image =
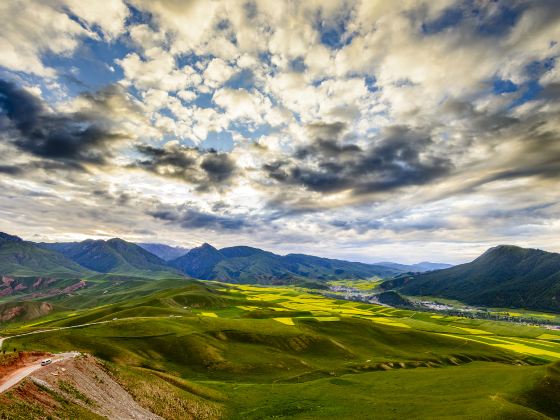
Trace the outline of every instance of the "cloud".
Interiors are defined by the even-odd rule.
[[[47,224],[88,236],[159,231],[161,238],[200,242],[273,244],[277,249],[311,251],[314,243],[321,243],[320,252],[345,253],[370,258],[383,248],[386,256],[412,254],[421,242],[455,259],[467,241],[472,256],[494,241],[509,242],[522,239],[526,245],[552,244],[560,251],[558,214],[560,167],[560,104],[559,100],[560,10],[554,0],[532,0],[467,2],[460,0],[305,2],[251,1],[110,0],[98,3],[61,0],[20,2],[0,2],[4,24],[0,29],[0,78],[17,82],[2,85],[0,124],[1,184],[0,228],[14,223],[30,231]],[[62,221],[53,208],[69,208]],[[24,216],[34,220],[31,226],[21,222]]]
[[[147,212],[155,218],[178,225],[186,229],[203,229],[216,230],[237,231],[251,226],[246,220],[244,216],[223,216],[205,212],[192,208],[185,204],[177,207],[161,206],[155,210]]]
[[[265,164],[263,168],[269,177],[281,184],[301,186],[309,190],[328,194],[348,190],[355,195],[387,192],[409,186],[426,184],[449,173],[452,168],[452,162],[446,157],[437,155],[429,149],[434,143],[428,135],[416,133],[405,127],[397,126],[386,129],[383,137],[364,149],[354,144],[340,144],[338,138],[344,126],[339,124],[315,124],[309,128],[316,136],[312,144],[299,148],[291,159],[277,161]]]
[[[128,7],[120,0],[113,0],[101,2],[82,2],[74,0],[56,0],[52,2],[30,0],[25,2],[17,1],[6,1],[0,2],[0,15],[4,18],[0,30],[0,65],[14,71],[20,71],[51,78],[56,75],[56,71],[43,63],[43,56],[48,53],[59,55],[69,55],[77,49],[84,38],[99,39],[98,31],[108,39],[113,39],[123,32],[125,19],[128,14]],[[77,18],[72,18],[66,13],[69,9]]]
[[[103,164],[110,155],[110,145],[126,137],[126,133],[114,131],[110,120],[90,111],[68,113],[56,112],[49,110],[41,99],[10,82],[0,80],[0,108],[3,112],[0,116],[0,127],[8,132],[9,141],[19,149],[37,157],[65,162],[70,165],[79,166],[84,163]],[[89,99],[108,110],[106,106],[109,99],[118,93],[109,89],[100,93],[99,97],[92,95],[86,95]]]
[[[13,165],[0,165],[0,174],[15,175],[19,175],[25,172],[21,167]]]
[[[225,88],[216,91],[213,96],[214,102],[225,110],[228,119],[233,120],[239,119],[259,123],[263,122],[262,114],[269,112],[271,108],[270,101],[261,94],[257,92],[249,92],[244,89],[229,89]]]
[[[62,4],[67,7],[76,15],[80,17],[93,30],[99,28],[103,35],[109,40],[113,40],[125,31],[125,22],[129,14],[129,10],[126,4],[120,0],[106,0],[102,2],[85,2],[78,0],[61,0]]]
[[[231,184],[238,169],[232,157],[225,153],[220,153],[214,150],[203,151],[198,148],[181,146],[176,142],[169,142],[163,149],[147,145],[138,145],[137,150],[146,158],[137,160],[134,165],[139,168],[152,172],[164,177],[176,178],[195,185],[199,191],[206,191],[213,188],[218,188]]]
[[[129,82],[138,88],[143,89],[160,89],[172,92],[184,89],[194,86],[200,83],[199,77],[196,73],[190,66],[186,65],[181,68],[176,68],[174,57],[163,49],[157,48],[152,48],[144,60],[137,53],[130,53],[122,59],[116,61],[123,69],[125,75]]]
[[[235,69],[222,59],[218,58],[213,58],[209,63],[203,74],[203,78],[206,85],[215,88],[220,86],[224,84],[227,80],[231,78],[235,72]]]

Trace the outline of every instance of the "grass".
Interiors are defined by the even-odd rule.
[[[103,419],[104,417],[98,415],[55,392],[26,380],[0,396],[0,418],[14,420],[27,420],[31,418],[42,419],[62,418],[67,419],[73,419],[94,420]]]
[[[222,417],[224,410],[222,401],[227,398],[218,391],[160,372],[139,368],[131,368],[124,365],[111,365],[110,368],[113,374],[124,387],[133,397],[141,405],[154,413],[167,419],[191,418],[202,419],[212,419]]]
[[[426,417],[488,417],[515,412],[527,418],[538,418],[538,411],[545,413],[534,401],[533,386],[541,386],[549,372],[545,365],[560,360],[560,334],[540,328],[497,322],[437,315],[327,298],[292,287],[265,287],[204,282],[170,283],[172,287],[87,309],[75,309],[50,315],[44,321],[14,326],[8,332],[14,333],[103,321],[109,322],[90,326],[47,332],[9,339],[6,345],[20,349],[54,351],[77,350],[93,354],[107,363],[134,397],[154,412],[167,418],[200,417],[266,418],[271,417],[324,418],[413,417],[419,413]]]
[[[427,369],[380,371],[346,375],[301,383],[277,384],[262,386],[251,384],[239,384],[230,389],[233,419],[298,418],[304,419],[323,418],[485,418],[497,417],[504,412],[514,412],[521,418],[543,418],[533,408],[517,404],[515,396],[528,391],[544,374],[545,370],[541,367],[516,367],[493,363],[477,362],[469,365],[436,369]],[[228,385],[219,384],[218,388],[226,392]]]

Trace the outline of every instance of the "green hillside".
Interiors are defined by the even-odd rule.
[[[84,267],[90,270],[102,273],[111,273],[131,275],[162,275],[174,273],[178,274],[173,268],[169,267],[165,261],[149,252],[137,245],[117,238],[114,238],[106,241],[102,240],[88,240],[81,242],[59,243],[41,243],[42,247],[56,251]]]
[[[361,279],[375,277],[388,277],[402,272],[401,270],[380,265],[359,263],[318,257],[300,254],[290,254],[282,256],[256,248],[244,246],[238,246],[225,248],[218,250],[207,243],[200,247],[194,248],[185,255],[169,262],[170,264],[190,276],[201,279],[208,279],[239,283],[280,284],[300,284],[309,280],[325,281],[343,278],[350,278]]]
[[[24,241],[17,237],[5,234],[0,234],[0,275],[9,276],[40,276],[63,277],[73,276],[78,277],[91,274],[91,272],[60,253],[50,250],[41,248],[30,242]]]
[[[371,418],[373,412],[381,418],[462,418],[466,412],[473,418],[553,418],[558,409],[560,374],[554,362],[560,360],[560,334],[534,327],[413,312],[374,305],[330,299],[291,287],[265,287],[189,281],[169,280],[163,289],[149,292],[144,285],[145,294],[108,303],[110,298],[95,308],[58,312],[24,326],[18,325],[5,331],[6,335],[42,330],[40,333],[9,339],[6,346],[21,349],[51,351],[76,350],[93,354],[105,362],[107,367],[135,397],[166,418],[171,418],[181,399],[220,405],[227,418]],[[71,305],[83,298],[71,297],[65,303]]]
[[[404,276],[381,285],[387,289],[396,288],[405,294],[435,296],[459,300],[470,304],[492,307],[504,307],[523,308],[539,310],[560,311],[560,254],[546,252],[541,250],[502,245],[490,249],[470,263],[460,265],[447,269],[410,276]]]

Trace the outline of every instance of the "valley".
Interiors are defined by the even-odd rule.
[[[8,418],[23,419],[26,412],[49,412],[51,416],[97,418],[121,412],[116,400],[102,396],[110,389],[128,403],[126,410],[139,418],[257,418],[404,418],[420,411],[424,417],[464,417],[501,418],[557,418],[560,383],[560,331],[556,327],[560,315],[527,309],[481,307],[440,296],[416,295],[410,287],[464,268],[427,263],[408,266],[390,263],[366,264],[293,254],[283,256],[245,246],[217,249],[205,243],[175,260],[163,260],[137,245],[120,239],[53,244],[34,244],[7,234],[0,238],[2,281],[0,285],[1,344],[5,363],[34,354],[80,354],[51,369],[31,365],[0,397],[0,413]],[[168,256],[178,249],[149,245]],[[415,272],[420,266],[436,271]],[[56,265],[63,264],[68,270],[57,270]],[[40,264],[48,265],[42,276]]]
[[[560,333],[533,326],[439,315],[329,298],[292,286],[240,285],[177,279],[169,281],[166,288],[136,298],[134,288],[113,303],[98,302],[96,307],[78,309],[80,296],[67,298],[64,305],[77,307],[71,311],[62,311],[32,322],[15,324],[3,330],[6,336],[15,335],[3,345],[25,351],[78,351],[103,361],[111,373],[135,399],[156,414],[167,418],[186,413],[177,411],[171,416],[149,396],[164,389],[203,407],[209,418],[322,417],[367,416],[373,409],[382,416],[406,416],[421,408],[424,413],[457,415],[467,407],[482,416],[503,415],[512,410],[537,418],[553,413],[542,409],[534,397],[525,397],[545,377],[557,378],[554,368],[560,360]],[[405,407],[392,397],[393,389],[402,389],[409,402]],[[451,385],[458,377],[462,383],[460,395]],[[139,381],[151,387],[139,387]],[[490,394],[500,398],[489,399]]]

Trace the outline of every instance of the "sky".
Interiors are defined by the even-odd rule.
[[[0,230],[36,241],[64,241],[118,237],[135,242],[156,242],[192,247],[207,242],[219,247],[245,244],[281,253],[296,252],[368,262],[386,260],[408,263],[426,260],[453,263],[469,261],[493,245],[512,244],[560,252],[560,9],[558,0],[498,0],[306,1],[108,0],[89,2],[77,0],[3,0],[0,7]]]

